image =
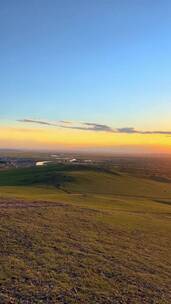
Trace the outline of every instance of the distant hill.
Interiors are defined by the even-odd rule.
[[[102,166],[103,167],[88,165],[66,165],[60,164],[58,165],[49,165],[40,167],[36,167],[20,169],[12,169],[0,172],[0,186],[30,186],[43,185],[55,187],[69,193],[94,193],[115,195],[115,194],[119,195],[155,198],[171,198],[171,186],[167,183],[159,182],[132,176],[108,169]]]

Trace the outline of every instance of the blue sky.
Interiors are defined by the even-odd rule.
[[[79,0],[31,0],[27,1],[17,0],[0,0],[0,119],[11,121],[27,118],[53,120],[67,119],[77,121],[85,121],[109,124],[114,127],[132,127],[144,129],[169,129],[169,125],[171,106],[171,61],[170,57],[171,51],[171,5],[170,1],[131,0],[127,1],[103,0],[89,0],[85,1]]]

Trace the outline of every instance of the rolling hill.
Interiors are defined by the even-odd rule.
[[[109,168],[86,166],[54,166],[50,165],[42,168],[14,169],[0,172],[0,238],[1,242],[0,253],[0,284],[1,288],[0,297],[0,303],[65,303],[69,304],[82,303],[116,304],[143,303],[166,304],[170,303],[170,275],[171,263],[170,259],[171,229],[170,221],[171,213],[171,185],[120,173]]]

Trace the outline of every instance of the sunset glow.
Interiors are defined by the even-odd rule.
[[[1,126],[0,133],[0,142],[1,148],[15,148],[46,149],[58,150],[65,149],[67,150],[72,149],[78,150],[77,149],[85,150],[84,149],[98,149],[108,152],[115,152],[120,151],[117,149],[125,149],[125,152],[133,151],[138,152],[153,152],[162,153],[160,152],[171,153],[171,139],[168,135],[150,134],[123,134],[104,132],[87,131],[75,130],[71,130],[61,129],[53,127],[35,127],[27,128],[29,127],[11,126]]]

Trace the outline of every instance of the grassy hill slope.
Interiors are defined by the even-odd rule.
[[[0,252],[0,303],[18,303],[83,304],[91,303],[108,304],[144,304],[148,303],[159,304],[169,304],[171,300],[169,291],[171,283],[170,275],[171,265],[170,255],[171,233],[170,219],[171,215],[171,185],[133,177],[104,169],[88,167],[47,166],[42,168],[19,169],[0,173],[0,239],[1,243]]]
[[[160,198],[171,198],[171,185],[167,183],[161,183],[150,180],[119,173],[108,169],[98,167],[79,165],[81,166],[63,165],[48,165],[50,166],[28,168],[24,169],[12,169],[0,172],[0,186],[52,186],[67,192],[74,193],[91,193],[113,195],[145,197]]]

